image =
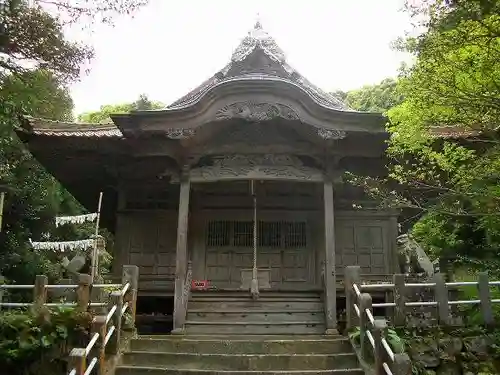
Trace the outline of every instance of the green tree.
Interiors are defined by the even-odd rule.
[[[345,101],[351,108],[359,111],[376,112],[382,113],[399,104],[403,101],[403,96],[397,91],[397,81],[392,78],[386,78],[378,84],[372,85],[366,85],[359,89],[348,91],[345,97]]]
[[[58,120],[71,120],[73,104],[65,84],[78,79],[87,61],[93,57],[92,47],[66,40],[62,28],[69,23],[79,23],[87,26],[91,21],[111,23],[115,14],[128,14],[147,2],[146,0],[101,0],[76,2],[72,0],[33,0],[30,5],[26,0],[8,0],[0,2],[0,125],[0,180],[12,188],[6,199],[3,220],[3,229],[0,235],[0,270],[6,277],[22,283],[31,283],[37,273],[44,273],[56,278],[59,274],[58,263],[51,262],[46,255],[30,250],[27,245],[29,238],[39,239],[45,234],[58,235],[53,229],[53,219],[56,213],[63,212],[70,214],[81,211],[81,207],[36,161],[24,148],[12,130],[19,125],[19,115],[24,114]]]
[[[47,70],[39,69],[41,70],[27,71],[19,75],[12,75],[3,80],[0,90],[4,98],[8,98],[14,103],[18,103],[27,115],[39,117],[54,120],[73,121],[73,101],[68,90],[53,73]]]
[[[46,254],[34,252],[28,247],[28,238],[38,238],[53,230],[54,216],[62,209],[70,213],[80,212],[81,208],[70,194],[55,181],[24,148],[12,131],[10,122],[4,120],[0,125],[0,180],[12,188],[6,197],[4,212],[3,229],[0,235],[0,273],[10,279],[31,283],[36,274],[42,272],[56,278],[59,273],[59,265],[50,261]],[[10,75],[3,80],[0,89],[0,97],[8,97],[16,108],[21,108],[29,115],[57,120],[70,120],[73,107],[73,103],[67,89],[59,83],[57,78],[46,70],[25,71],[20,75]]]
[[[0,74],[20,73],[30,69],[28,67],[43,68],[60,77],[69,80],[74,80],[79,77],[82,66],[92,58],[94,54],[92,47],[65,39],[63,31],[63,26],[68,23],[79,23],[83,26],[95,20],[106,23],[111,23],[117,14],[129,14],[148,2],[148,0],[101,0],[77,2],[70,0],[33,0],[30,5],[27,0],[6,0],[0,4],[0,14],[2,18],[0,33]]]
[[[460,254],[470,259],[475,258],[500,259],[500,150],[497,131],[500,115],[500,1],[467,0],[423,2],[418,8],[408,8],[419,19],[423,19],[423,34],[397,42],[398,47],[414,54],[416,60],[414,64],[403,69],[398,85],[398,91],[404,98],[403,102],[388,111],[392,136],[388,151],[394,162],[391,168],[391,179],[403,185],[404,191],[390,190],[390,181],[362,180],[373,194],[392,203],[421,210],[425,214],[413,230],[423,243],[441,251]],[[436,138],[436,132],[447,137]]]
[[[78,121],[86,123],[110,123],[111,119],[109,115],[114,114],[124,113],[128,113],[135,110],[149,110],[165,108],[164,103],[150,101],[148,97],[144,94],[141,94],[138,99],[134,102],[130,103],[116,104],[110,105],[102,105],[98,111],[86,112],[78,115]]]

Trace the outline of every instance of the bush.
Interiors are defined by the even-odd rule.
[[[388,329],[386,337],[387,342],[395,354],[400,354],[405,352],[405,342],[398,334],[394,329]],[[348,335],[351,340],[357,345],[361,345],[361,341],[360,328],[356,327],[350,331]]]
[[[46,309],[38,315],[27,311],[20,311],[4,312],[0,314],[0,367],[3,373],[11,375],[32,375],[49,374],[54,375],[65,374],[67,369],[66,360],[70,349],[74,347],[85,347],[88,342],[92,318],[91,314],[78,312],[72,308],[56,308],[50,310]]]

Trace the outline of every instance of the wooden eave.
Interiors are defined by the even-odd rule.
[[[142,159],[157,160],[158,153],[153,153],[142,155],[144,149],[149,150],[148,144],[149,140],[138,141],[126,139],[113,124],[75,124],[43,120],[27,117],[22,119],[22,127],[16,130],[17,134],[37,160],[83,205],[90,211],[94,211],[99,192],[104,191],[105,195],[104,203],[107,216],[103,219],[106,225],[113,229],[113,217],[115,207],[107,207],[116,204],[116,190],[119,183],[120,173],[135,161]],[[168,160],[168,149],[163,148],[159,155]],[[162,167],[163,163],[156,163]]]
[[[123,138],[122,132],[113,124],[101,124],[79,123],[56,121],[45,119],[36,118],[25,116],[21,118],[21,128],[15,130],[21,138],[28,135],[37,135],[59,137],[90,138]]]
[[[244,38],[234,51],[228,63],[221,69],[188,93],[162,110],[136,111],[129,114],[112,115],[111,118],[124,135],[141,137],[147,134],[164,135],[171,137],[189,138],[200,127],[233,116],[241,119],[244,112],[252,112],[252,108],[241,110],[241,106],[247,104],[254,108],[253,116],[249,116],[248,120],[257,119],[261,122],[262,105],[269,105],[273,112],[280,112],[279,108],[285,108],[286,114],[283,118],[298,120],[305,126],[313,127],[318,132],[332,131],[385,133],[385,119],[381,114],[357,112],[352,110],[342,101],[313,84],[289,64],[284,53],[273,38],[263,28],[258,21]]]
[[[143,111],[134,111],[128,114],[120,114],[110,115],[113,121],[123,134],[129,137],[146,136],[147,134],[166,135],[176,129],[190,130],[196,133],[196,129],[207,124],[219,121],[218,114],[225,109],[233,105],[246,102],[251,103],[267,103],[271,105],[286,105],[296,112],[300,122],[305,126],[327,130],[341,130],[347,132],[357,132],[384,133],[386,120],[382,114],[376,113],[338,110],[325,107],[316,102],[304,91],[299,87],[285,80],[273,77],[264,79],[241,79],[223,82],[215,87],[190,106],[180,108]]]

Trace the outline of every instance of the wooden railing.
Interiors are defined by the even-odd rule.
[[[91,335],[89,342],[85,348],[73,348],[70,354],[70,360],[69,375],[89,375],[94,374],[103,375],[106,371],[106,354],[114,355],[118,354],[124,314],[128,311],[130,315],[130,326],[134,326],[135,322],[138,278],[138,266],[123,266],[122,282],[120,290],[111,293],[107,314],[94,317],[92,324]],[[89,355],[94,352],[95,354],[87,365]]]
[[[392,283],[368,284],[362,284],[359,266],[348,266],[345,275],[346,315],[348,329],[358,326],[360,330],[361,357],[365,359],[369,357],[370,351],[373,351],[375,362],[376,375],[408,375],[411,370],[411,363],[409,357],[405,354],[398,354],[393,352],[387,340],[387,323],[389,319],[394,327],[407,325],[408,308],[417,307],[433,307],[437,308],[438,324],[443,325],[449,325],[453,323],[450,307],[460,305],[480,305],[485,325],[494,325],[492,303],[500,303],[500,299],[491,299],[490,286],[500,286],[500,281],[489,281],[487,272],[479,273],[478,281],[464,282],[446,282],[442,273],[435,274],[431,282],[405,283],[405,275],[394,274]],[[478,299],[468,300],[449,300],[449,290],[456,289],[465,286],[476,286],[478,290]],[[429,288],[434,290],[434,301],[407,301],[408,292],[416,288]],[[369,291],[390,292],[393,296],[393,302],[373,303]],[[373,317],[373,308],[394,308],[393,314],[381,319]]]
[[[129,323],[132,328],[135,324],[138,274],[138,266],[123,266],[122,283],[118,284],[90,284],[91,276],[84,274],[79,275],[78,284],[67,284],[49,285],[47,276],[37,276],[34,285],[0,285],[0,308],[31,308],[34,313],[41,311],[43,307],[73,307],[78,311],[86,311],[90,308],[100,308],[106,311],[106,315],[98,315],[93,318],[89,342],[85,348],[72,348],[70,355],[70,365],[68,371],[69,375],[90,375],[94,374],[103,375],[105,371],[106,354],[114,355],[118,354],[120,338],[122,327],[122,320],[125,312],[129,312]],[[22,303],[3,302],[2,297],[7,290],[33,290],[33,301]],[[63,290],[76,292],[76,302],[48,302],[48,291]],[[91,289],[114,288],[110,295],[109,302],[91,302]],[[91,353],[96,353],[88,363],[88,358]]]
[[[3,284],[3,279],[0,283],[0,309],[9,308],[9,309],[18,308],[31,308],[32,312],[37,312],[43,307],[74,307],[82,311],[86,311],[90,307],[104,307],[108,304],[101,302],[93,302],[90,300],[91,288],[97,289],[108,288],[119,288],[122,284],[97,284],[91,285],[90,281],[91,279],[90,275],[85,274],[81,274],[78,278],[77,284],[59,284],[49,285],[47,276],[43,275],[37,275],[35,279],[35,284]],[[25,290],[33,290],[33,300],[30,302],[8,302],[4,301],[6,291],[15,291]],[[76,292],[76,301],[54,302],[48,302],[50,294],[58,291],[64,291],[63,295],[67,295]]]

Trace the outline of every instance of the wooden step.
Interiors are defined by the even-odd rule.
[[[259,297],[285,297],[289,298],[304,297],[321,297],[323,293],[323,290],[291,291],[279,291],[272,289],[274,290],[259,290]],[[204,296],[239,297],[252,298],[249,290],[196,290],[191,292],[191,296]]]
[[[321,301],[321,298],[317,297],[288,297],[284,296],[274,297],[260,297],[256,300],[245,296],[238,297],[240,296],[223,297],[217,296],[191,296],[189,300],[196,302],[205,301],[212,302],[217,301],[234,302],[238,301],[258,302],[262,303],[269,302],[287,301],[294,302],[312,302]]]
[[[287,322],[297,322],[304,321],[316,323],[324,323],[324,311],[307,311],[301,310],[279,311],[246,311],[242,310],[220,311],[189,310],[187,317],[187,321],[192,321],[215,322],[219,321],[230,322],[260,322],[264,323]]]
[[[212,301],[208,300],[190,300],[188,304],[188,311],[195,310],[209,310],[211,311],[224,309],[244,310],[248,311],[253,310],[264,310],[268,311],[273,310],[288,310],[286,309],[296,310],[315,311],[324,309],[324,304],[320,301],[311,300],[303,301],[276,300],[268,301],[257,300],[259,301],[247,300],[237,300],[233,301],[223,300]]]

